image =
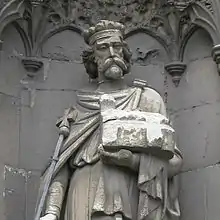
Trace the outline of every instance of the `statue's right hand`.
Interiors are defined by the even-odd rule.
[[[40,218],[40,220],[58,220],[57,216],[53,214],[46,214],[46,215]]]

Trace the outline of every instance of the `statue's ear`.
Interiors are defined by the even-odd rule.
[[[126,43],[128,42],[123,41],[123,46],[124,56],[127,61],[131,61],[132,53],[131,49],[130,49],[128,44]]]
[[[82,36],[83,36],[86,43],[89,44],[89,39],[90,35],[89,30],[85,30],[82,32]]]
[[[97,64],[94,62],[92,62],[89,64],[88,65],[87,73],[89,74],[90,78],[95,79],[98,77],[98,73],[96,72],[98,72],[97,68]]]

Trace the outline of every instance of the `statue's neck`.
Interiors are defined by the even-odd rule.
[[[97,91],[102,92],[106,92],[118,90],[122,90],[127,88],[128,87],[125,82],[123,78],[116,80],[105,80],[99,81],[99,85],[98,86]]]

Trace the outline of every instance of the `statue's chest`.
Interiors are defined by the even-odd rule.
[[[160,111],[160,109],[161,105],[160,100],[152,98],[151,96],[142,96],[139,103],[138,109],[141,111],[150,112],[159,113]]]

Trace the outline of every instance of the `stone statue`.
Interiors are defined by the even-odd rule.
[[[160,95],[153,89],[147,86],[146,81],[136,80],[131,88],[126,85],[123,78],[130,70],[131,53],[127,44],[123,39],[124,33],[124,27],[121,23],[105,20],[101,20],[96,26],[90,27],[84,36],[86,42],[89,46],[83,53],[83,59],[86,70],[90,77],[97,80],[97,88],[93,91],[82,90],[77,93],[78,100],[74,110],[77,119],[71,123],[69,135],[63,144],[46,201],[44,215],[40,220],[114,220],[159,220],[178,219],[180,215],[178,199],[177,176],[182,164],[182,158],[181,153],[176,146],[174,138],[174,131],[168,119],[164,103]]]

